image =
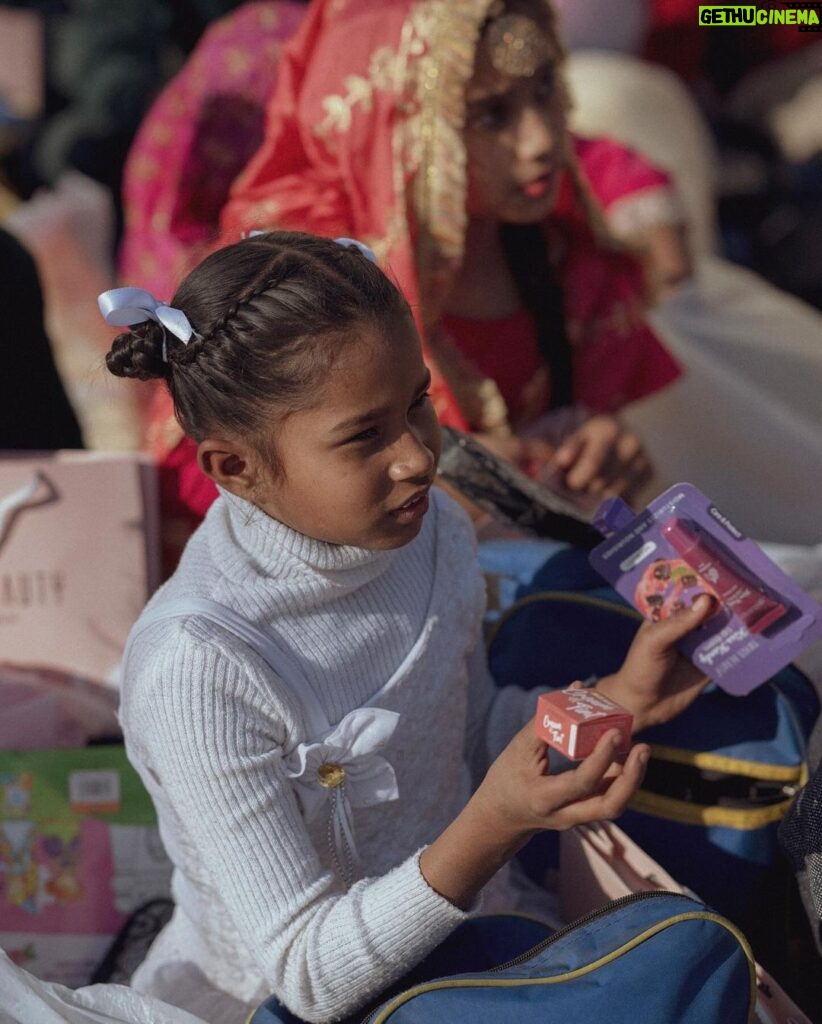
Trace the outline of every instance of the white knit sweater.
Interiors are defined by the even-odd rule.
[[[396,551],[374,552],[325,544],[296,533],[236,497],[223,493],[188,545],[176,574],[153,598],[146,611],[179,597],[206,597],[232,608],[250,622],[278,635],[333,726],[363,704],[399,712],[397,729],[382,752],[395,771],[400,798],[352,810],[359,862],[352,885],[341,877],[331,838],[331,803],[308,822],[284,760],[297,744],[313,740],[292,678],[287,683],[232,633],[197,616],[163,620],[140,632],[131,648],[122,695],[121,716],[128,752],[156,803],[163,840],[174,863],[175,916],[134,978],[134,986],[192,1010],[202,1006],[169,980],[169,967],[189,965],[245,1009],[275,992],[297,1015],[311,1021],[334,1020],[364,1004],[443,940],[465,915],[429,887],[418,868],[419,851],[436,837],[464,805],[482,770],[534,710],[534,696],[517,689],[496,690],[488,674],[479,632],[485,597],[470,524],[455,504],[437,490],[417,539]]]

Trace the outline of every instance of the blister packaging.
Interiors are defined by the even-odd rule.
[[[694,485],[682,483],[668,489],[636,516],[620,499],[610,499],[598,509],[594,522],[607,538],[590,553],[591,565],[624,597],[648,619],[660,621],[687,607],[703,592],[714,598],[717,608],[703,624],[678,643],[681,651],[725,691],[741,696],[752,691],[796,658],[808,645],[822,637],[822,607],[812,599]]]

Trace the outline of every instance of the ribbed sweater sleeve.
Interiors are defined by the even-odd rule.
[[[155,794],[173,808],[174,827],[166,827],[164,837],[174,857],[174,845],[196,847],[202,871],[201,886],[219,893],[244,951],[255,964],[265,984],[296,1014],[308,1021],[334,1020],[364,1004],[438,944],[465,915],[429,888],[418,867],[419,850],[382,876],[362,879],[345,892],[320,862],[307,832],[282,760],[289,710],[286,697],[278,704],[271,674],[253,655],[243,658],[211,635],[205,644],[180,622],[148,630],[136,643],[131,658],[142,667],[122,711],[131,754]]]

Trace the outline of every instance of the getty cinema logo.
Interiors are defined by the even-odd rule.
[[[699,7],[699,24],[705,26],[795,25],[800,32],[822,32],[822,2],[803,2],[803,0],[772,0],[768,7],[716,5]]]

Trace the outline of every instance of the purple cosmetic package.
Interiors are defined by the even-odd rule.
[[[718,609],[678,645],[682,653],[728,694],[746,695],[782,669],[822,635],[822,607],[774,564],[754,541],[748,538],[697,487],[683,482],[668,489],[636,516],[620,498],[609,499],[598,508],[593,524],[608,538],[590,553],[590,564],[631,604],[649,619],[662,621],[706,592],[716,600]]]

